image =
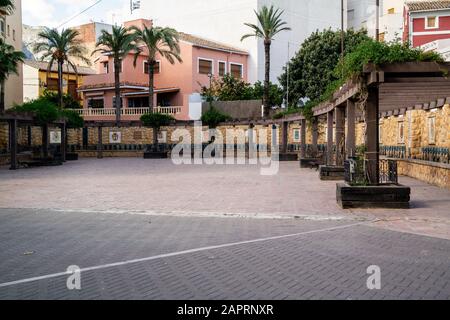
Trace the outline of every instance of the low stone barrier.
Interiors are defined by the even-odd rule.
[[[420,160],[406,159],[396,159],[398,162],[398,174],[414,178],[428,183],[434,185],[444,188],[450,189],[450,164],[438,163]]]

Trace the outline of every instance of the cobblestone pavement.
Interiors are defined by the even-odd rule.
[[[317,171],[306,169],[299,169],[297,162],[281,163],[280,174],[273,176],[261,176],[259,168],[255,166],[176,166],[169,160],[147,160],[146,159],[86,159],[68,163],[61,167],[39,168],[11,172],[4,167],[0,169],[0,208],[38,208],[83,211],[137,212],[144,214],[192,216],[217,216],[221,215],[271,218],[272,217],[284,218],[301,217],[307,219],[331,219],[378,220],[376,225],[382,228],[450,239],[450,190],[438,188],[410,178],[402,178],[401,182],[412,187],[412,210],[342,210],[336,205],[335,194],[336,182],[320,182]]]
[[[149,216],[145,215],[78,212],[24,209],[0,209],[0,299],[252,299],[450,299],[450,241],[373,227],[370,222],[357,223],[346,220],[309,221],[300,219],[267,219]],[[81,273],[81,291],[69,291],[66,286],[67,275],[45,278],[40,280],[5,286],[9,282],[62,272],[70,265],[77,265],[82,268],[101,266]],[[367,268],[374,264],[381,268],[381,290],[367,290]],[[128,260],[155,257],[133,263]],[[257,239],[265,239],[260,241],[237,243]],[[284,235],[292,236],[266,239]],[[122,262],[113,266],[103,265]]]

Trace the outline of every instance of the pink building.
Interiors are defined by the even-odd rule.
[[[419,47],[434,41],[438,41],[446,39],[450,39],[450,1],[423,1],[421,2],[414,1],[406,3],[404,13],[404,29],[403,40],[410,43],[414,47]]]
[[[155,71],[155,88],[154,105],[158,107],[159,112],[171,114],[179,120],[190,120],[189,111],[190,100],[192,96],[199,93],[202,86],[208,86],[210,81],[209,75],[219,77],[228,73],[247,81],[248,53],[224,44],[180,32],[180,44],[182,63],[171,64],[163,58],[157,58],[158,65]],[[85,77],[83,85],[79,90],[84,95],[84,108],[82,112],[86,121],[105,120],[115,120],[115,112],[113,102],[115,98],[114,85],[113,57],[105,55],[99,58],[96,63],[97,75]],[[148,80],[147,55],[144,51],[138,58],[135,68],[133,64],[134,55],[130,54],[122,63],[120,78],[123,102],[122,121],[139,120],[140,116],[148,111]],[[137,20],[126,23],[125,26],[136,25],[151,25],[151,20]]]

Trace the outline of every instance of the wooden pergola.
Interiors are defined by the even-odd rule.
[[[10,170],[16,170],[19,168],[18,161],[18,144],[17,133],[19,125],[21,124],[29,126],[37,126],[42,127],[42,138],[44,154],[44,158],[48,158],[48,129],[50,124],[59,127],[61,130],[61,149],[62,161],[65,162],[66,150],[66,123],[65,119],[58,120],[54,122],[44,125],[38,124],[36,119],[32,113],[24,113],[6,112],[4,113],[0,113],[0,122],[7,122],[9,127],[9,134],[10,156],[11,161]]]
[[[450,101],[450,94],[450,80],[446,76],[450,70],[450,64],[443,64],[432,62],[412,62],[378,66],[366,65],[361,78],[357,81],[350,81],[336,92],[331,100],[323,103],[313,109],[314,116],[313,125],[313,145],[317,145],[317,129],[315,125],[319,117],[327,117],[327,165],[343,166],[345,159],[355,155],[356,148],[355,141],[355,124],[358,116],[363,116],[366,126],[366,148],[367,174],[370,185],[375,185],[379,184],[379,165],[380,155],[379,132],[379,118],[387,116],[405,114],[408,110],[428,109],[442,106]],[[335,124],[336,130],[336,143],[337,147],[333,156],[333,128]],[[355,104],[362,101],[365,105],[364,115],[357,109]],[[302,121],[302,136],[304,130]],[[339,148],[343,144],[346,148]],[[344,129],[347,121],[347,130]]]

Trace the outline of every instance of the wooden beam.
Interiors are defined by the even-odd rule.
[[[17,131],[18,123],[17,119],[14,119],[9,121],[9,131],[10,151],[10,155],[11,163],[10,170],[17,170],[18,168],[17,153],[18,150],[17,145]]]

